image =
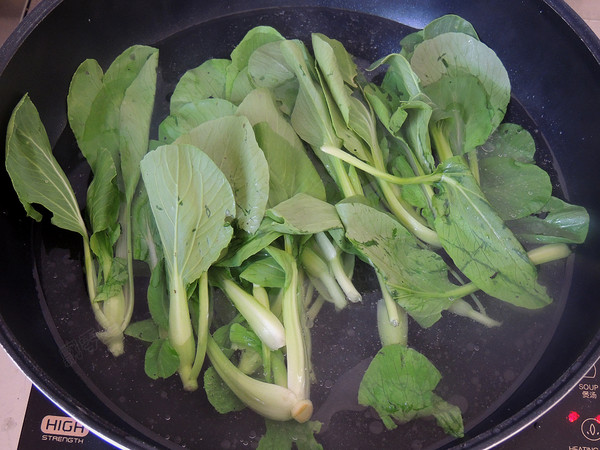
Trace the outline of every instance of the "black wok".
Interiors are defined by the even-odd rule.
[[[439,393],[463,408],[467,436],[458,442],[441,434],[432,422],[424,420],[383,433],[370,412],[356,408],[331,414],[329,401],[338,391],[342,374],[360,370],[377,349],[374,321],[372,278],[366,273],[358,279],[368,294],[364,305],[338,314],[326,310],[315,327],[314,358],[318,381],[313,388],[317,417],[326,423],[318,438],[326,448],[476,448],[492,446],[516,433],[557,402],[581,378],[600,356],[600,245],[597,227],[600,193],[596,172],[600,164],[600,42],[578,17],[560,0],[465,1],[461,0],[331,0],[229,1],[111,0],[46,0],[30,14],[0,50],[0,130],[4,133],[12,108],[27,91],[39,110],[58,159],[81,194],[88,174],[66,123],[65,100],[70,78],[81,61],[94,57],[104,67],[130,44],[149,44],[160,48],[159,88],[155,124],[166,114],[170,92],[183,72],[212,57],[226,57],[249,28],[260,23],[275,26],[284,36],[305,39],[315,30],[344,42],[351,53],[370,62],[397,49],[401,36],[445,13],[457,13],[473,23],[482,40],[496,51],[507,68],[514,91],[507,118],[528,128],[535,136],[541,164],[551,172],[557,193],[573,203],[585,206],[592,217],[589,238],[567,261],[542,270],[542,281],[547,284],[556,302],[541,311],[522,311],[494,302],[488,313],[505,323],[492,331],[458,318],[448,318],[426,331],[412,326],[409,342],[429,357],[444,375]],[[93,338],[94,324],[81,276],[79,239],[43,223],[31,224],[13,192],[6,171],[0,171],[2,194],[0,221],[0,342],[33,383],[60,407],[112,443],[125,448],[231,448],[255,445],[265,429],[261,419],[245,411],[223,418],[211,409],[202,392],[183,393],[176,378],[153,382],[143,374],[143,344],[127,340],[126,355],[114,360]],[[143,303],[134,314],[143,315]],[[323,325],[344,322],[345,327]]]

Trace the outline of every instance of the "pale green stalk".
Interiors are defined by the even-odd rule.
[[[209,331],[209,323],[210,313],[209,309],[210,303],[209,299],[208,276],[205,271],[201,276],[198,284],[199,298],[198,317],[197,336],[196,351],[191,371],[190,378],[195,379],[199,377],[205,359],[207,342]]]
[[[408,341],[408,318],[406,313],[400,306],[395,303],[391,306],[396,310],[393,314],[398,318],[395,326],[393,325],[390,316],[390,305],[385,304],[387,303],[382,299],[377,302],[377,322],[379,335],[382,346],[397,344],[404,346],[406,346]]]
[[[362,296],[357,290],[344,270],[340,256],[340,254],[337,249],[324,232],[319,232],[315,234],[315,239],[322,253],[329,265],[337,282],[349,301],[354,303],[362,301]]]
[[[382,276],[381,276],[379,272],[376,272],[378,280],[382,294],[382,299],[387,309],[387,316],[390,322],[393,327],[397,327],[400,323],[400,317],[396,303],[393,299]]]
[[[322,146],[322,151],[338,158],[377,178],[381,189],[391,211],[403,225],[417,237],[424,242],[436,247],[442,246],[436,233],[425,225],[411,212],[410,208],[404,206],[400,199],[396,196],[388,183],[403,185],[414,184],[432,183],[440,180],[442,175],[436,174],[424,175],[412,177],[398,177],[381,170],[370,165],[342,150],[334,147],[326,146]]]
[[[172,265],[174,273],[170,274],[170,290],[169,295],[170,299],[169,310],[169,341],[178,354],[180,362],[178,371],[185,390],[192,391],[198,388],[197,378],[193,378],[192,368],[194,361],[196,348],[192,326],[190,318],[186,288],[182,278],[178,271],[176,264]]]
[[[291,390],[278,385],[260,381],[244,374],[225,356],[213,338],[209,335],[207,343],[207,354],[213,366],[221,378],[240,400],[250,408],[259,414],[270,419],[280,421],[286,421],[293,418],[292,411],[299,405],[299,400]]]
[[[473,309],[470,304],[463,300],[459,298],[454,300],[448,310],[449,311],[457,315],[469,318],[488,327],[500,326],[502,323],[495,320],[484,314]]]
[[[555,244],[549,244],[538,247],[529,251],[528,256],[533,264],[537,265],[568,257],[572,253],[568,245],[560,243]]]
[[[301,314],[302,306],[298,298],[298,271],[294,260],[292,267],[289,284],[285,289],[282,300],[282,315],[285,328],[287,367],[287,388],[294,393],[298,400],[292,411],[292,417],[301,423],[312,417],[313,405],[309,398],[310,383],[307,360],[308,360],[307,350],[303,336],[303,328]]]
[[[432,138],[434,144],[434,148],[436,149],[440,163],[452,157],[453,153],[451,148],[446,138],[443,133],[440,129],[437,124],[430,128],[430,134]]]
[[[254,297],[239,286],[232,280],[223,277],[219,282],[224,291],[260,339],[273,351],[286,345],[286,334],[283,326],[277,317]]]
[[[271,350],[265,343],[261,341],[262,351],[262,358],[263,372],[266,382],[272,382],[271,355]],[[254,283],[253,288],[253,295],[265,308],[270,309],[270,303],[268,294],[265,288]]]
[[[337,281],[331,276],[328,265],[307,245],[302,251],[300,255],[300,259],[303,266],[307,273],[321,282],[327,290],[330,297],[337,310],[341,310],[347,306],[346,298]]]

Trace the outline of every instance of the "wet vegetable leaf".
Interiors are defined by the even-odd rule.
[[[213,98],[225,99],[226,74],[227,68],[232,62],[227,59],[210,59],[195,68],[188,70],[179,80],[171,97],[170,104],[170,110],[171,114],[175,113],[181,108],[188,103],[193,103],[204,99]]]
[[[549,175],[542,169],[536,165],[534,160],[535,148],[535,143],[532,136],[520,126],[515,124],[501,124],[484,145],[478,148],[477,155],[479,159],[479,173],[482,192],[498,213],[503,220],[514,220],[538,212],[550,199],[552,192],[552,185]]]
[[[314,435],[320,431],[321,427],[321,422],[311,421],[303,423],[299,423],[295,421],[280,422],[266,419],[266,432],[259,442],[257,450],[291,450],[295,444],[297,450],[323,450],[322,445],[317,442]]]
[[[44,205],[53,215],[51,221],[55,226],[78,233],[87,239],[87,231],[73,190],[64,172],[54,157],[46,132],[38,113],[29,96],[25,95],[16,106],[9,121],[7,133],[5,164],[19,198],[28,215],[37,221],[42,220],[42,215],[34,208],[33,204]]]
[[[148,306],[152,319],[158,326],[164,330],[169,330],[169,298],[167,288],[167,277],[164,259],[161,258],[152,271],[147,291],[147,296]]]
[[[269,167],[269,196],[267,206],[274,207],[300,193],[304,193],[322,201],[326,200],[325,188],[321,179],[312,162],[303,149],[293,146],[276,132],[267,124],[267,123],[263,122],[254,126],[257,141],[263,151]]]
[[[234,209],[233,195],[231,188],[224,175],[208,156],[197,148],[189,145],[180,145],[170,144],[148,153],[142,162],[141,167],[151,206],[163,246],[168,273],[179,273],[186,285],[198,279],[218,257],[222,249],[228,245],[232,235],[232,228],[226,225],[231,213]]]
[[[263,152],[258,145],[251,125],[246,117],[228,116],[203,123],[175,141],[175,144],[190,144],[199,148],[208,155],[228,180],[233,190],[236,204],[235,215],[238,227],[249,233],[255,232],[258,228],[263,217],[269,194],[269,168]]]
[[[235,114],[237,107],[232,103],[226,100],[215,98],[209,98],[186,103],[182,105],[174,112],[164,119],[159,126],[159,141],[163,144],[173,143],[179,136],[187,133],[197,126],[207,121]]]
[[[438,254],[420,246],[414,236],[410,233],[392,217],[369,206],[357,203],[345,203],[335,206],[346,229],[346,236],[361,256],[372,264],[386,282],[393,298],[423,327],[428,327],[441,318],[441,312],[450,306],[454,298],[453,290],[458,287],[448,280],[448,267]]]
[[[453,157],[440,165],[443,175],[438,192],[433,199],[433,205],[437,212],[435,220],[435,228],[443,246],[459,269],[479,288],[494,297],[525,308],[539,308],[549,304],[551,300],[542,286],[537,283],[537,272],[520,243],[503,222],[484,197],[469,169],[460,157]]]
[[[549,176],[544,170],[532,163],[522,163],[511,158],[501,157],[487,157],[479,161],[481,189],[487,199],[503,220],[510,220],[522,218],[541,210],[551,197],[552,191],[552,184]]]
[[[99,158],[96,165],[94,177],[88,188],[87,195],[87,202],[86,206],[93,233],[99,232],[114,226],[118,219],[121,202],[117,186],[117,170],[113,160],[109,152],[103,148],[98,151]]]
[[[69,91],[67,98],[68,112],[68,117],[69,123],[77,140],[82,139],[85,128],[85,124],[89,115],[94,100],[102,88],[104,73],[96,60],[91,59],[87,59],[78,67],[71,80]]]
[[[294,73],[287,64],[281,50],[280,41],[275,41],[264,45],[253,52],[248,62],[248,73],[254,85],[260,88],[268,88],[281,112],[289,116],[292,112],[298,91],[298,82]]]
[[[498,124],[493,121],[493,111],[488,103],[488,96],[483,86],[475,76],[468,74],[445,76],[423,88],[425,93],[435,105],[432,119],[442,129],[455,155],[463,154],[486,142],[488,138]]]
[[[430,39],[444,33],[453,32],[457,32],[466,34],[476,39],[479,39],[477,34],[472,24],[459,16],[451,14],[448,14],[435,19],[425,26],[423,29],[410,34],[403,38],[400,43],[402,47],[402,54],[410,59],[415,47],[426,39]]]
[[[285,278],[285,274],[280,265],[271,258],[262,258],[248,265],[239,276],[242,279],[260,286],[267,287],[275,287],[280,288],[284,286]]]
[[[504,117],[510,97],[510,82],[505,68],[495,53],[483,43],[469,35],[462,33],[451,32],[438,35],[417,45],[410,60],[411,66],[419,78],[425,91],[440,110],[439,115],[444,112],[452,118],[450,126],[454,131],[453,154],[462,154],[485,142],[487,138],[498,126]],[[484,117],[488,123],[487,127],[481,127]],[[450,83],[454,86],[447,90],[443,85]],[[477,113],[486,109],[486,113],[479,117]],[[478,125],[468,126],[472,121],[476,121]],[[474,105],[469,104],[476,99]]]
[[[525,163],[533,163],[536,150],[535,142],[531,134],[520,125],[508,123],[502,123],[483,145],[478,148],[478,156],[483,159],[489,156],[511,158],[517,161]]]
[[[111,154],[119,176],[119,187],[131,199],[139,178],[139,162],[147,150],[150,121],[150,117],[154,103],[158,50],[151,47],[137,45],[128,48],[114,60],[102,78],[102,86],[98,91],[95,83],[77,83],[78,72],[71,88],[87,89],[85,96],[90,97],[97,92],[89,108],[89,113],[82,130],[81,124],[76,122],[72,125],[75,135],[79,135],[77,143],[95,174],[100,149],[106,149]],[[68,115],[74,119],[82,109],[77,99],[81,93],[73,92],[69,106],[75,109]]]
[[[326,100],[322,90],[311,75],[312,71],[306,59],[306,49],[302,43],[295,41],[283,41],[280,46],[286,62],[296,76],[299,83],[299,91],[291,117],[291,122],[297,134],[305,141],[316,148],[320,148],[323,145],[336,145],[339,141],[332,125]]]
[[[227,253],[216,265],[226,267],[239,267],[245,260],[259,252],[274,241],[281,236],[281,233],[273,230],[273,220],[265,218],[259,228],[255,233],[250,235],[246,234],[240,234],[235,236],[228,248]]]
[[[136,322],[131,323],[126,329],[124,333],[137,339],[147,342],[151,343],[159,339],[159,333],[158,328],[153,319],[147,319]]]
[[[258,353],[262,353],[262,342],[252,330],[245,327],[239,323],[234,323],[230,325],[229,334],[229,339],[233,346],[239,349],[250,349]]]
[[[373,407],[377,411],[387,429],[393,429],[397,427],[395,421],[404,423],[418,417],[435,416],[440,427],[448,433],[456,437],[461,437],[464,433],[461,413],[459,408],[444,401],[433,392],[441,379],[440,373],[427,358],[415,350],[398,344],[393,344],[384,347],[378,352],[367,369],[359,387],[358,400],[360,404]]]
[[[221,414],[225,414],[245,409],[245,405],[231,390],[218,374],[214,367],[209,367],[204,374],[204,388],[208,399],[212,406]]]
[[[273,93],[267,89],[263,88],[257,88],[248,94],[239,106],[236,113],[238,115],[245,116],[255,128],[255,133],[258,125],[262,123],[266,123],[274,133],[286,141],[288,146],[290,146],[298,153],[306,153],[304,145],[294,130],[289,121],[277,107],[276,100]],[[259,139],[257,134],[257,138],[262,149],[264,144],[269,142],[265,139]]]
[[[272,229],[281,233],[294,234],[313,234],[335,228],[341,228],[342,224],[334,206],[327,202],[315,198],[302,192],[281,203],[275,207],[267,211],[267,216],[273,220]],[[310,210],[310,214],[305,213]]]
[[[247,32],[246,34],[231,53],[231,64],[227,69],[227,86],[225,98],[229,99],[232,94],[236,80],[242,71],[246,68],[246,77],[248,76],[247,72],[247,68],[249,60],[254,51],[266,44],[273,42],[278,42],[284,40],[283,36],[274,28],[267,26],[256,26]]]
[[[177,353],[167,339],[158,339],[153,342],[147,350],[145,356],[145,364],[144,366],[146,374],[152,379],[167,378],[174,374],[177,370],[179,365],[179,358]]]
[[[522,242],[529,243],[545,244],[560,243],[570,243],[579,244],[584,242],[588,233],[590,217],[586,209],[580,206],[569,204],[553,196],[543,208],[537,213],[517,220],[508,221],[507,224],[510,228]]]

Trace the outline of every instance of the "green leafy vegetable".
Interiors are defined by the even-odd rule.
[[[127,49],[115,59],[104,75],[96,61],[86,60],[73,75],[67,100],[70,123],[81,150],[90,165],[94,177],[87,194],[87,214],[92,228],[88,231],[79,212],[65,223],[61,215],[75,213],[78,208],[62,170],[57,173],[58,165],[51,155],[50,145],[34,106],[26,95],[23,112],[30,117],[24,120],[18,115],[19,125],[27,128],[26,134],[35,140],[35,145],[45,153],[45,170],[50,169],[58,179],[47,179],[60,193],[62,205],[57,204],[58,197],[43,199],[35,198],[45,190],[31,185],[37,192],[29,192],[35,202],[41,201],[51,211],[57,207],[64,211],[58,215],[54,212],[53,224],[83,235],[88,291],[96,319],[103,329],[98,336],[116,357],[123,352],[123,332],[129,323],[133,312],[134,294],[132,253],[131,206],[140,176],[139,161],[147,149],[150,118],[153,109],[158,52],[151,47],[134,46]],[[24,205],[29,214],[39,221],[40,217],[26,200]],[[24,188],[17,182],[15,188],[18,192]],[[8,142],[12,133],[9,125]],[[7,158],[7,167],[13,164]]]
[[[52,154],[52,149],[45,130],[38,113],[29,96],[25,95],[17,105],[14,110],[8,126],[6,152],[6,167],[20,200],[29,216],[39,222],[43,216],[34,208],[32,204],[40,204],[52,212],[52,223],[58,227],[80,234],[83,238],[87,240],[87,231],[77,200],[70,184],[65,174]]]
[[[313,234],[335,228],[341,228],[342,225],[333,205],[303,193],[299,193],[287,200],[280,203],[275,207],[267,211],[267,216],[276,222],[271,226],[274,230],[289,234]],[[306,211],[311,211],[310,215],[306,215]]]
[[[537,212],[549,201],[552,193],[552,187],[549,175],[542,169],[535,165],[534,157],[535,151],[535,144],[531,135],[521,127],[515,124],[501,124],[496,131],[483,146],[478,149],[479,165],[479,174],[482,190],[488,200],[503,220],[512,220],[524,217]],[[505,188],[510,185],[510,189]]]
[[[169,144],[176,140],[178,137],[187,133],[197,126],[205,122],[215,119],[236,114],[237,107],[233,104],[225,100],[217,98],[208,98],[192,102],[185,103],[169,116],[163,120],[159,127],[159,141],[163,144]]]
[[[359,403],[368,406],[372,406],[377,412],[388,429],[393,429],[397,427],[395,421],[403,423],[418,417],[434,416],[439,426],[443,428],[447,433],[457,437],[463,436],[464,430],[460,411],[457,407],[446,402],[433,392],[442,376],[426,357],[414,350],[398,344],[394,344],[383,347],[374,358],[366,372],[359,389]]]
[[[539,211],[529,216],[506,222],[509,227],[522,242],[536,244],[567,243],[580,244],[584,242],[588,232],[590,218],[586,209],[580,206],[569,204],[553,196]]]
[[[316,169],[302,148],[290,145],[288,141],[272,130],[268,124],[264,122],[257,124],[254,128],[258,144],[263,151],[269,167],[269,184],[268,207],[275,207],[298,194],[303,193],[323,201],[326,197],[324,186]]]
[[[340,203],[336,207],[344,224],[347,237],[361,255],[372,264],[381,276],[391,295],[421,326],[428,327],[441,318],[441,312],[448,308],[454,299],[461,296],[461,288],[449,281],[449,268],[438,254],[420,246],[416,238],[390,216],[371,207],[356,203]]]
[[[245,404],[231,391],[218,374],[214,367],[209,367],[204,374],[204,388],[211,404],[220,414],[226,414],[231,412],[240,411],[245,408]]]
[[[194,103],[204,99],[215,98],[225,99],[226,75],[227,68],[232,61],[225,59],[210,59],[195,68],[188,70],[180,79],[171,97],[170,104],[171,114],[177,113],[178,110],[188,103]]]
[[[177,352],[170,344],[168,340],[164,339],[158,339],[153,341],[145,355],[145,371],[148,376],[153,379],[162,378],[166,378],[175,373],[180,365],[179,357]]]
[[[312,421],[311,385],[320,372],[312,367],[311,326],[330,327],[316,315],[324,308],[343,309],[364,300],[352,281],[356,259],[371,267],[379,285],[376,326],[382,347],[372,360],[357,391],[359,404],[373,407],[389,430],[416,418],[433,416],[441,428],[454,437],[464,436],[461,410],[434,393],[442,376],[426,357],[408,346],[410,317],[423,328],[460,315],[488,328],[502,325],[487,315],[484,303],[498,299],[529,310],[543,307],[552,301],[538,280],[536,266],[570,256],[573,244],[585,242],[590,220],[587,210],[554,197],[549,175],[536,164],[534,137],[518,124],[502,123],[511,95],[507,72],[495,53],[481,42],[473,26],[461,17],[446,14],[401,40],[401,48],[363,68],[341,42],[315,31],[308,42],[286,38],[269,25],[250,29],[228,58],[210,59],[184,73],[174,89],[167,118],[153,117],[158,51],[148,46],[132,46],[117,57],[105,72],[93,58],[82,62],[72,77],[67,100],[69,125],[92,172],[83,215],[74,191],[55,157],[37,110],[26,94],[15,108],[7,130],[6,167],[26,214],[40,222],[39,204],[52,214],[51,223],[82,236],[86,280],[92,309],[102,330],[97,335],[116,356],[123,351],[123,334],[147,343],[143,369],[152,380],[179,374],[185,390],[195,390],[207,357],[202,386],[215,410],[223,414],[249,408],[266,418],[266,431],[257,448],[321,449],[316,437],[322,424]],[[142,276],[149,277],[146,312],[133,322],[134,260],[142,261]],[[151,131],[151,118],[160,124]]]
[[[552,302],[544,288],[537,283],[537,272],[520,243],[503,223],[482,194],[470,171],[460,159],[453,157],[442,164],[443,175],[438,194],[434,198],[434,206],[438,214],[435,220],[435,227],[444,247],[460,270],[480,288],[490,295],[519,306],[531,308],[540,308]]]
[[[156,325],[152,319],[146,319],[141,321],[135,322],[130,324],[125,331],[126,334],[135,337],[140,340],[148,342],[152,342],[159,339],[159,331]]]
[[[454,32],[450,32],[437,35],[417,45],[410,60],[411,66],[420,80],[428,95],[434,94],[431,87],[435,83],[456,80],[460,83],[451,89],[438,90],[432,98],[433,102],[452,117],[452,113],[441,105],[457,107],[457,103],[445,100],[445,96],[455,96],[461,89],[468,96],[460,101],[460,108],[470,108],[468,95],[471,91],[476,92],[474,79],[480,84],[486,95],[489,120],[489,127],[475,126],[472,131],[477,134],[466,133],[467,129],[463,129],[465,136],[460,147],[453,148],[455,154],[461,154],[473,149],[475,145],[483,144],[503,119],[510,97],[510,82],[505,68],[494,52],[480,41],[467,34]],[[455,116],[449,125],[456,129],[457,136],[466,121]],[[459,81],[466,73],[475,78],[462,78],[464,84]],[[480,138],[476,135],[481,132]]]
[[[234,210],[233,192],[224,175],[210,158],[197,148],[189,145],[172,145],[161,147],[147,154],[141,164],[142,173],[165,255],[170,300],[169,311],[169,341],[179,356],[180,362],[178,370],[185,388],[189,390],[197,389],[197,380],[204,357],[204,351],[196,352],[188,304],[187,287],[206,275],[207,270],[217,259],[222,249],[226,247],[232,237],[232,228],[226,224]],[[208,333],[207,323],[198,328],[199,337],[197,341],[199,346]],[[207,292],[200,292],[200,306],[207,309],[208,301]]]
[[[236,218],[238,222],[238,227],[250,233],[256,232],[264,214],[269,191],[269,170],[264,154],[258,146],[250,123],[245,117],[229,116],[203,123],[175,141],[176,144],[191,144],[203,150],[214,162],[225,175],[235,194],[236,208]]]
[[[70,124],[79,146],[94,173],[94,179],[88,190],[87,207],[92,225],[91,247],[100,263],[98,269],[98,296],[92,300],[100,303],[109,325],[98,335],[115,355],[123,353],[123,332],[133,315],[134,297],[132,207],[140,176],[139,164],[148,148],[150,123],[154,105],[158,51],[150,46],[130,46],[115,59],[104,74],[96,61],[87,59],[78,68],[71,81],[67,101]],[[126,265],[125,273],[121,268],[123,259]]]
[[[293,421],[281,422],[266,420],[266,432],[259,442],[258,450],[281,450],[292,449],[294,445],[300,450],[322,450],[323,447],[316,440],[314,435],[320,431],[321,425],[319,422],[311,421],[301,424]]]

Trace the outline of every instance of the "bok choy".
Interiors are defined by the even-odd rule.
[[[169,299],[169,319],[168,330],[169,342],[179,357],[178,371],[185,389],[192,390],[197,389],[197,380],[203,363],[207,345],[209,308],[207,272],[231,239],[232,229],[228,224],[235,210],[235,203],[232,190],[224,175],[207,155],[194,146],[170,144],[148,153],[141,163],[142,174],[148,194],[149,201],[161,240],[165,261]],[[194,336],[188,301],[189,286],[198,282],[199,302],[197,340]]]
[[[377,280],[377,329],[381,342],[353,396],[357,404],[373,408],[388,430],[414,419],[431,415],[445,432],[458,438],[465,434],[461,410],[435,393],[442,375],[410,342],[408,326],[428,328],[442,320],[472,319],[474,326],[499,327],[505,319],[489,317],[484,304],[498,299],[517,309],[541,309],[553,301],[538,277],[538,266],[567,257],[586,237],[590,219],[585,208],[558,199],[547,172],[536,164],[533,136],[523,126],[504,122],[511,91],[508,73],[494,51],[481,42],[470,22],[450,14],[403,38],[397,51],[362,68],[340,41],[313,32],[309,43],[287,38],[268,25],[251,29],[227,58],[214,58],[184,72],[170,97],[169,114],[151,131],[158,52],[150,47],[133,46],[117,58],[105,73],[94,60],[85,60],[73,76],[67,100],[70,127],[92,172],[84,216],[68,180],[55,158],[38,114],[28,95],[16,107],[8,127],[6,167],[28,216],[40,221],[37,203],[53,213],[52,223],[82,236],[86,278],[92,309],[102,330],[97,335],[115,355],[122,352],[123,332],[148,343],[143,364],[150,379],[169,378],[177,372],[186,391],[197,390],[200,379],[209,402],[222,414],[249,408],[266,418],[266,433],[257,448],[287,448],[294,441],[319,449],[315,436],[321,425],[312,420],[311,384],[318,377],[312,361],[312,326],[330,327],[316,319],[323,308],[333,308],[338,318],[345,308],[364,308],[373,296],[356,288],[352,276],[357,266]],[[133,311],[133,259],[148,263],[147,314],[130,324]],[[156,141],[147,139],[156,130]]]
[[[124,352],[123,333],[132,318],[134,302],[134,284],[132,242],[132,204],[140,176],[139,162],[148,149],[150,120],[154,104],[158,50],[144,46],[133,46],[119,55],[104,74],[96,61],[87,59],[77,70],[72,79],[67,100],[69,121],[80,148],[91,168],[93,179],[88,189],[86,206],[87,220],[80,213],[69,183],[53,156],[44,128],[28,96],[24,97],[14,115],[8,130],[6,164],[13,183],[29,215],[39,221],[42,217],[29,204],[38,203],[57,214],[57,209],[67,211],[70,223],[56,219],[52,221],[58,226],[81,234],[83,238],[88,293],[96,319],[103,329],[96,334],[116,357]],[[38,180],[54,188],[47,191],[30,183],[31,171],[35,173]],[[44,165],[35,162],[43,156]]]

